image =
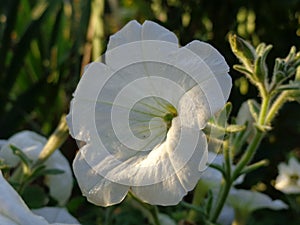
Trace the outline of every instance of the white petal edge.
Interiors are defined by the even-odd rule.
[[[13,145],[22,150],[29,158],[33,160],[37,159],[38,156],[40,152],[47,140],[46,139],[40,135],[34,132],[25,130],[15,134],[8,139],[6,143],[2,146],[0,153],[0,157],[4,159],[7,164],[13,167],[17,165],[20,160],[17,156],[14,155],[9,145]]]
[[[55,207],[45,207],[41,208],[32,210],[33,213],[39,216],[41,216],[45,218],[49,223],[62,223],[72,225],[79,224],[78,220],[69,213],[65,208]]]
[[[112,49],[121,45],[127,44],[131,42],[146,40],[158,40],[170,42],[177,44],[178,44],[178,40],[175,34],[162,26],[158,24],[151,21],[145,21],[142,25],[135,20],[131,20],[133,21],[128,22],[122,29],[113,35],[110,36],[109,42],[107,47],[107,51],[112,50]]]
[[[107,47],[107,51],[119,46],[125,44],[136,41],[140,41],[141,39],[141,28],[142,26],[135,20],[131,20],[133,21],[128,22],[124,27],[113,35],[110,36],[109,41]]]
[[[200,140],[197,147],[192,155],[189,160],[184,167],[172,176],[167,178],[163,181],[159,183],[151,185],[145,186],[134,186],[131,188],[133,193],[142,200],[150,204],[157,205],[175,205],[179,203],[185,195],[195,187],[202,173],[198,170],[199,168],[199,159],[201,159],[207,150],[207,145],[205,136],[201,131],[200,136]]]
[[[60,205],[64,205],[70,196],[73,186],[73,181],[72,172],[68,161],[58,149],[48,159],[45,163],[47,169],[59,169],[63,171],[63,174],[53,175],[47,175],[45,180],[50,190],[50,195],[58,201]],[[7,164],[13,167],[17,165],[20,160],[17,156],[15,156],[9,146],[10,144],[14,145],[24,152],[30,159],[34,161],[37,160],[40,153],[47,141],[46,138],[34,132],[25,130],[17,133],[8,139],[3,147],[0,152],[0,157],[4,159]]]
[[[0,214],[4,217],[11,220],[17,224],[21,225],[24,224],[47,225],[49,224],[45,219],[32,213],[21,198],[17,193],[4,178],[1,171],[0,172],[0,194],[1,192],[0,199]]]
[[[104,178],[100,175],[92,168],[90,166],[86,161],[82,155],[81,151],[77,153],[77,154],[73,162],[73,167],[74,173],[77,179],[78,183],[83,195],[87,197],[88,201],[96,205],[103,206],[108,206],[116,204],[121,202],[125,197],[130,187],[123,185],[111,182]]]
[[[286,204],[280,200],[272,200],[268,195],[258,192],[240,189],[233,189],[230,193],[227,201],[233,208],[249,212],[249,213],[257,209],[265,208],[269,208],[275,210],[285,209],[289,207]]]
[[[65,205],[70,197],[71,195],[72,190],[73,186],[73,177],[71,169],[68,161],[59,150],[56,150],[48,159],[45,163],[46,167],[49,169],[58,169],[63,171],[63,173],[61,174],[51,175],[47,175],[45,178],[45,182],[48,186],[50,190],[50,195],[55,199],[58,201],[59,205]]]

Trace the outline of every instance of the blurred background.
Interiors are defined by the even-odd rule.
[[[5,139],[18,131],[26,129],[35,131],[48,137],[56,126],[62,114],[68,112],[70,100],[86,64],[98,58],[105,50],[109,35],[113,34],[129,21],[135,19],[140,22],[151,19],[176,33],[182,46],[195,39],[208,42],[218,49],[231,67],[238,62],[231,51],[227,38],[229,32],[235,33],[256,45],[261,42],[274,45],[268,60],[270,72],[272,71],[275,57],[285,58],[291,46],[296,46],[298,51],[300,47],[300,0],[247,1],[243,0],[119,0],[0,0],[0,139]],[[274,127],[261,146],[254,160],[268,158],[271,162],[270,166],[249,174],[242,185],[243,188],[254,188],[277,198],[285,198],[271,185],[278,172],[277,163],[285,160],[290,153],[300,157],[300,106],[296,103],[287,103],[274,123]],[[109,224],[141,224],[139,216],[134,210],[126,208],[126,204],[120,208],[116,206],[105,210],[88,204],[80,195],[79,188],[75,188],[72,200],[67,207],[79,220],[94,221],[89,224],[100,224],[107,213],[120,215]],[[234,104],[233,116],[236,114],[242,102],[249,98],[258,98],[256,90],[249,84],[245,77],[231,69],[234,84],[230,100]],[[260,210],[250,219],[249,224],[278,224],[290,217],[297,218],[294,212],[286,211],[278,213]],[[63,152],[71,162],[77,148],[71,137],[62,147]],[[182,212],[179,208],[162,208],[176,218],[180,219]]]

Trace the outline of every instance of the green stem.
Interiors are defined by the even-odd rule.
[[[224,205],[230,190],[232,184],[234,180],[238,178],[241,174],[241,172],[247,165],[252,159],[265,134],[262,130],[256,128],[256,131],[251,143],[248,146],[245,152],[233,171],[232,176],[230,173],[229,176],[231,178],[225,177],[226,181],[224,185],[226,185],[221,187],[220,194],[219,193],[218,199],[215,210],[211,216],[210,220],[215,223]],[[270,101],[270,97],[264,92],[262,93],[261,94],[263,99],[262,100],[262,104],[260,113],[258,121],[258,127],[263,126],[265,125],[267,113],[269,108]],[[264,91],[263,89],[260,91]],[[225,165],[227,164],[225,161]],[[228,171],[225,172],[228,173]]]
[[[46,161],[53,153],[56,149],[57,149],[64,143],[68,136],[68,127],[66,121],[66,117],[67,116],[63,115],[58,125],[58,126],[51,136],[49,138],[46,144],[42,150],[34,167],[40,165]]]
[[[264,133],[258,129],[257,128],[256,133],[251,143],[246,150],[240,161],[238,163],[233,173],[233,175],[232,177],[234,181],[240,174],[240,173],[244,168],[252,159],[254,155],[264,136]]]
[[[226,180],[230,179],[231,173],[232,167],[231,169],[232,162],[232,158],[229,147],[228,142],[224,142],[223,152],[224,152],[225,169],[225,173],[227,177],[224,179]]]
[[[220,189],[220,191],[217,200],[216,206],[214,211],[211,215],[210,220],[211,222],[215,223],[218,218],[219,214],[220,214],[222,209],[224,205],[228,195],[231,188],[232,183],[231,180],[227,180],[227,181],[223,183]]]
[[[259,126],[263,126],[266,125],[265,122],[268,111],[269,110],[270,98],[269,96],[265,96],[267,97],[263,97],[261,108],[260,114],[258,120],[258,124]]]
[[[152,225],[161,225],[159,220],[158,213],[159,215],[158,208],[156,206],[150,205],[142,201],[131,192],[128,192],[128,195],[134,200],[145,210],[149,213],[150,213],[151,217],[149,220],[154,224]]]
[[[154,225],[160,225],[160,222],[158,216],[158,210],[157,206],[154,206],[150,207],[149,213],[150,212],[153,218],[153,221]]]
[[[283,91],[274,102],[271,107],[268,114],[266,119],[266,123],[269,124],[274,118],[278,112],[279,110],[284,104],[287,100],[289,94],[288,91]]]
[[[200,180],[197,185],[195,189],[193,198],[192,203],[193,206],[200,206],[207,193],[209,189],[210,188],[206,185]],[[195,209],[191,209],[188,214],[187,219],[187,221],[192,222],[196,222],[198,217],[198,213]]]
[[[265,133],[261,130],[257,128],[256,127],[256,131],[252,141],[248,146],[240,161],[238,163],[235,169],[232,177],[234,181],[240,174],[240,173],[244,168],[252,159],[255,153],[263,138]],[[258,121],[258,126],[264,126],[266,123],[266,117],[268,112],[270,101],[270,97],[268,96],[262,95],[265,97],[263,97],[261,109]]]

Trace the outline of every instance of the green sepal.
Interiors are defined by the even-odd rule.
[[[207,215],[209,215],[211,211],[213,204],[213,199],[214,201],[213,196],[214,196],[211,190],[209,190],[207,194],[207,198],[206,209]]]
[[[30,208],[40,208],[46,205],[49,200],[43,188],[37,185],[30,185],[32,186],[27,186],[24,190],[22,194],[22,197],[26,203]]]

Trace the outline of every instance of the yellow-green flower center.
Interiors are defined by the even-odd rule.
[[[172,105],[168,105],[167,109],[169,113],[165,114],[165,117],[164,115],[163,119],[166,123],[167,125],[167,129],[168,131],[171,126],[172,124],[172,119],[175,117],[177,117],[177,110]]]

